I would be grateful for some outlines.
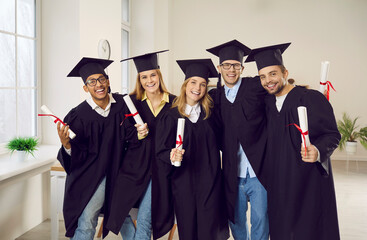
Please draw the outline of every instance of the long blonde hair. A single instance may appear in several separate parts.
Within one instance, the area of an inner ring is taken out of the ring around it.
[[[179,112],[181,116],[186,117],[190,117],[185,113],[186,101],[186,88],[188,83],[191,79],[192,78],[187,78],[184,82],[181,87],[180,94],[179,96],[175,98],[172,104],[172,108],[177,107]],[[213,101],[209,94],[208,93],[208,89],[206,88],[204,96],[200,99],[199,103],[200,103],[205,112],[205,115],[204,120],[208,118],[210,118],[209,117],[211,113],[211,108],[213,108]]]
[[[133,92],[131,92],[131,95],[136,95],[136,99],[138,100],[142,100],[142,97],[145,90],[144,89],[141,84],[140,79],[140,73],[137,74],[137,75],[135,88]],[[163,93],[165,92],[169,94],[169,93],[164,83],[161,71],[159,70],[161,69],[153,69],[156,70],[157,74],[159,78],[159,89],[161,93]]]

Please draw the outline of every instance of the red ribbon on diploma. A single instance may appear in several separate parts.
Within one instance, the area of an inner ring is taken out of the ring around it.
[[[179,141],[176,140],[176,144],[177,144],[179,145],[175,148],[178,148],[183,144],[182,137],[181,135],[177,136],[179,137]],[[175,158],[174,157],[174,154],[173,154],[171,159]]]
[[[308,131],[304,132],[302,130],[297,124],[293,123],[294,124],[290,124],[287,126],[292,125],[293,125],[298,129],[302,136],[304,144],[305,150],[305,156],[307,156],[307,149],[305,136],[308,135]]]
[[[54,123],[55,123],[59,122],[65,126],[66,125],[61,119],[54,115],[50,114],[38,114],[38,116],[50,116],[55,118]]]
[[[331,83],[332,82],[326,81],[325,83],[321,82],[319,83],[322,85],[327,85],[327,99],[329,102],[329,97],[330,87],[330,85],[332,89],[336,92],[336,91]]]
[[[181,135],[177,136],[179,137],[179,141],[176,140],[176,144],[177,144],[179,145],[175,148],[179,148],[183,143]]]
[[[127,118],[129,117],[133,117],[139,114],[138,112],[135,113],[125,114],[125,118],[124,119],[120,124],[121,127],[122,125]]]

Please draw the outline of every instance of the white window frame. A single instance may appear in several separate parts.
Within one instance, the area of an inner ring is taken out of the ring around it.
[[[35,0],[35,19],[36,37],[30,37],[19,34],[15,30],[15,33],[8,32],[6,31],[0,30],[0,32],[5,34],[15,36],[15,64],[16,72],[15,70],[16,78],[16,82],[15,87],[0,87],[2,89],[16,89],[16,114],[18,107],[18,99],[17,97],[18,93],[17,89],[36,89],[36,98],[35,105],[36,109],[39,109],[41,100],[41,40],[40,42],[41,36],[41,0]],[[36,87],[19,87],[17,83],[18,83],[17,64],[18,55],[17,46],[17,37],[20,37],[35,40],[36,54],[35,58],[36,67],[35,71],[36,75]],[[41,143],[40,135],[41,137],[40,130],[41,128],[39,119],[35,115],[36,119],[36,135],[35,137],[39,138]],[[6,148],[7,143],[2,142],[0,145],[0,154],[4,154],[8,152]],[[15,27],[17,27],[17,0],[15,0]],[[16,131],[18,134],[18,124],[16,127]]]
[[[128,10],[129,21],[128,22],[123,20],[121,14],[121,59],[125,58],[126,57],[130,54],[131,44],[131,7],[132,1],[128,0],[129,9]],[[130,61],[125,62],[121,63],[121,91],[123,94],[131,92],[130,91],[130,82],[129,80],[131,71],[130,70]],[[128,32],[128,55],[124,57],[123,52],[123,48],[124,50],[123,44],[125,44],[123,41],[122,36],[122,32],[124,31]],[[122,64],[127,64],[127,76],[126,78],[124,77]],[[121,5],[122,3],[123,0],[121,0]],[[128,87],[123,87],[126,85]]]

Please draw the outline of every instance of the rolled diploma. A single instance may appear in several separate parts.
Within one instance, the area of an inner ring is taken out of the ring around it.
[[[137,112],[136,108],[131,99],[129,95],[125,95],[123,98],[131,114],[133,114],[137,113]],[[139,114],[137,114],[134,116],[133,117],[136,123],[142,125],[140,126],[144,125],[144,123],[141,118]]]
[[[180,150],[182,150],[183,146],[183,144],[178,144],[177,142],[181,141],[179,137],[180,135],[183,142],[184,135],[185,119],[183,118],[178,118],[177,132],[176,137],[176,148]],[[174,166],[179,167],[181,166],[181,162],[179,161],[174,161],[173,164]]]
[[[50,114],[56,116],[47,106],[43,105],[42,104],[41,109],[45,114]],[[70,139],[72,139],[76,137],[76,135],[69,127],[69,131],[68,129]]]
[[[303,106],[301,106],[297,108],[299,120],[300,127],[303,133],[304,132],[308,131],[308,125],[307,112],[307,108]],[[310,145],[309,134],[307,134],[306,136],[305,134],[306,147],[309,147]],[[302,146],[304,146],[305,145],[303,137],[301,135],[302,141]]]
[[[319,91],[323,94],[326,89],[327,85],[325,83],[327,82],[329,68],[329,64],[331,64],[327,61],[323,61],[322,63],[321,61],[321,70],[320,88]],[[322,85],[321,83],[323,83],[326,85]]]

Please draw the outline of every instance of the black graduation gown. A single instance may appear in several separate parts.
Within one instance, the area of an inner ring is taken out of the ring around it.
[[[70,157],[61,146],[57,157],[67,174],[65,188],[63,211],[67,237],[72,237],[77,227],[78,219],[104,177],[106,176],[106,183],[105,200],[103,209],[107,211],[109,207],[109,201],[112,183],[117,174],[117,169],[122,158],[125,147],[121,142],[128,137],[134,138],[133,133],[133,126],[128,129],[124,127],[120,127],[120,123],[123,119],[124,115],[128,110],[123,100],[122,95],[112,94],[117,103],[111,104],[110,114],[106,117],[103,117],[90,107],[90,105],[85,101],[80,104],[69,112],[64,120],[76,134],[76,137],[70,141],[72,151]],[[108,214],[105,213],[105,219],[108,219]]]
[[[175,167],[171,165],[170,156],[171,149],[175,147],[177,124],[178,119],[180,116],[176,107],[166,112],[162,117],[157,125],[156,146],[158,166],[158,170],[164,169],[162,175],[165,175],[166,181],[163,185],[163,189],[168,192],[162,193],[161,201],[155,206],[162,215],[167,217],[166,228],[164,232],[162,229],[155,229],[155,227],[161,227],[153,223],[154,240],[161,237],[172,227],[175,212],[177,221],[179,237],[182,240],[207,240],[205,239],[217,240],[228,239],[229,235],[227,218],[224,214],[223,201],[223,197],[221,181],[221,169],[219,149],[213,123],[211,119],[203,120],[205,114],[203,109],[197,122],[193,123],[187,118],[185,118],[185,124],[183,144],[183,148],[185,152],[182,163],[180,167]],[[170,174],[167,175],[167,169],[170,169]],[[168,183],[169,188],[164,184]]]
[[[155,153],[155,144],[156,124],[161,115],[171,107],[173,100],[175,96],[171,95],[169,97],[169,103],[166,103],[163,108],[155,118],[146,101],[137,100],[135,95],[132,95],[131,98],[143,121],[148,124],[149,133],[145,138],[141,140],[136,144],[130,144],[120,167],[113,191],[111,202],[110,218],[105,223],[106,228],[117,235],[130,211],[139,202],[148,186],[149,182],[152,177],[152,164],[154,163]],[[153,218],[153,210],[152,212],[152,220]],[[129,119],[133,119],[131,116]],[[136,129],[135,134],[137,135]]]
[[[266,118],[264,100],[266,92],[261,85],[260,78],[257,76],[252,78],[248,77],[243,78],[234,102],[228,101],[225,95],[223,86],[219,89],[214,89],[209,92],[215,103],[214,112],[216,117],[220,122],[222,126],[221,138],[222,140],[221,147],[224,178],[224,185],[228,218],[234,223],[234,214],[238,191],[238,159],[237,154],[240,143],[257,177],[261,180],[262,170],[262,163],[265,159],[266,141]]]
[[[330,160],[330,156],[338,145],[340,137],[331,105],[322,94],[314,90],[309,90],[302,87],[295,87],[288,94],[280,112],[276,109],[275,96],[269,95],[266,99],[268,122],[268,152],[265,169],[268,180],[268,207],[270,230],[270,236],[272,240],[336,240],[340,238],[338,225],[335,194]],[[320,153],[320,163],[307,163],[302,161],[300,152],[301,146],[301,133],[290,123],[299,125],[297,106],[305,106],[307,110],[309,135],[311,144],[315,145]]]

